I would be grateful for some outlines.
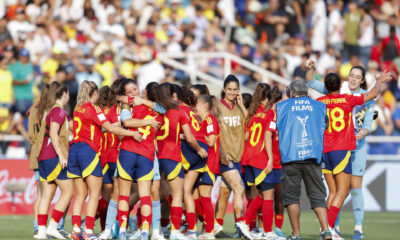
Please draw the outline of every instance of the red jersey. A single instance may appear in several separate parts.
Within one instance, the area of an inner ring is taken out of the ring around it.
[[[145,126],[147,127],[133,128],[129,129],[132,131],[139,131],[143,138],[142,142],[137,142],[133,137],[129,137],[125,136],[122,140],[121,145],[121,149],[135,153],[139,154],[153,161],[154,161],[155,149],[155,136],[156,132],[154,128],[150,126]],[[156,117],[156,121],[162,122],[162,116],[153,111],[152,109],[144,105],[134,106],[132,113],[132,118],[139,119],[150,119]]]
[[[190,120],[183,110],[179,109],[171,109],[163,116],[161,128],[156,132],[158,150],[157,157],[160,159],[169,159],[174,161],[181,162],[181,146],[180,133],[181,127],[185,124],[189,124]]]
[[[339,150],[352,150],[356,149],[356,144],[355,131],[353,122],[352,117],[352,111],[354,106],[358,105],[362,105],[364,101],[364,94],[336,94],[334,95],[328,95],[318,98],[317,100],[326,104],[327,108],[327,115],[329,119],[329,127],[325,130],[324,137],[324,153]]]
[[[119,151],[119,140],[118,136],[112,133],[108,132],[104,133],[103,134],[101,152],[100,158],[101,162],[102,167],[103,166],[108,162],[116,162],[118,157]],[[114,105],[110,108],[106,107],[103,111],[106,117],[112,124],[120,121],[120,114],[121,110],[120,106]]]
[[[276,130],[273,135],[272,138],[272,144],[273,162],[273,169],[281,169],[281,156],[279,148],[279,135],[277,130]],[[276,117],[277,119],[276,113],[275,111],[274,114],[274,120],[276,123]]]
[[[70,121],[71,119],[69,115],[64,109],[59,107],[54,107],[49,113],[46,117],[46,125],[45,134],[41,151],[37,159],[39,161],[50,159],[57,157],[57,153],[56,153],[52,144],[51,141],[49,134],[50,134],[50,128],[51,122],[53,122],[58,123],[60,127],[59,132],[61,128],[65,121]]]
[[[270,131],[274,133],[276,130],[276,124],[274,120],[274,112],[271,110],[266,111],[265,106],[260,106],[258,110],[255,114],[250,120],[249,125],[249,139],[245,143],[245,147],[247,150],[243,159],[243,165],[247,165],[261,169],[265,169],[267,165],[269,160],[265,148],[264,140],[264,136],[266,131]]]
[[[220,147],[220,142],[219,135],[220,131],[218,122],[216,118],[212,115],[210,114],[200,123],[200,127],[205,130],[205,135],[208,136],[212,135],[216,135],[216,141],[213,147],[209,147],[208,150],[208,155],[207,166],[210,171],[215,174],[218,174],[220,169],[219,161]]]
[[[76,106],[74,110],[73,116],[73,128],[74,136],[71,144],[79,142],[84,142],[88,144],[94,151],[98,153],[100,151],[102,138],[103,135],[101,126],[107,121],[108,121],[103,111],[99,107],[94,105],[90,102],[89,102],[82,106]]]
[[[190,120],[189,126],[192,133],[196,140],[206,144],[205,135],[205,129],[202,129],[200,124],[199,123],[196,115],[189,106],[183,103],[179,106],[180,110],[181,108]]]

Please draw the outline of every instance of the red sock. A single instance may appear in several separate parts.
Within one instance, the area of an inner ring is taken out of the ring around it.
[[[224,219],[220,218],[216,218],[217,223],[222,226],[223,226],[224,223]]]
[[[53,213],[52,214],[51,219],[57,223],[58,223],[63,216],[64,214],[64,212],[59,211],[55,209],[53,209]]]
[[[167,218],[161,218],[160,223],[161,227],[167,227],[170,222],[171,221]]]
[[[235,216],[235,223],[245,220],[244,219],[243,215],[242,217],[238,217],[237,219]]]
[[[171,207],[172,203],[172,198],[173,200],[172,195],[168,195],[166,198],[166,200],[169,206]]]
[[[141,216],[142,230],[150,230],[150,225],[152,221],[152,203],[151,198],[150,196],[140,197],[141,207],[142,207],[141,209],[145,206],[151,207],[150,208],[150,214],[146,216],[145,217],[142,213]]]
[[[171,207],[171,230],[178,230],[180,229],[181,221],[182,217],[183,209],[182,207]]]
[[[340,209],[335,206],[329,206],[331,207],[327,210],[328,224],[331,228],[334,228],[334,225],[338,215],[340,211]]]
[[[264,200],[262,206],[263,223],[264,227],[264,231],[267,233],[272,231],[273,218],[274,214],[273,207],[273,200]]]
[[[186,220],[188,224],[188,230],[196,230],[196,224],[197,222],[196,213],[192,212],[190,212],[186,214]]]
[[[254,223],[256,218],[259,210],[262,206],[262,198],[259,196],[256,197],[256,198],[251,201],[251,203],[247,208],[244,215],[245,223],[248,225],[252,224],[253,221]]]
[[[283,224],[284,215],[282,214],[275,214],[275,227],[281,229]]]
[[[203,222],[204,220],[204,214],[201,202],[201,201],[200,197],[199,199],[196,199],[194,200],[195,204],[195,208],[198,215],[198,217],[199,221]]]
[[[81,216],[79,215],[73,215],[72,218],[72,226],[75,228],[76,227],[80,229],[81,227]]]
[[[212,232],[214,228],[214,210],[211,199],[210,197],[202,197],[200,198],[202,206],[202,207],[204,211],[205,221],[205,232],[208,233],[212,233]]]
[[[141,210],[141,206],[139,206],[137,210],[137,220],[138,228],[139,230],[142,224],[142,217]]]
[[[118,206],[118,215],[119,227],[121,228],[125,228],[126,230],[128,221],[129,215],[129,211],[126,211],[120,210],[120,206]],[[118,205],[120,205],[120,202],[125,201],[129,206],[129,196],[126,196],[120,195],[118,201],[119,202]]]
[[[95,219],[96,221],[95,217],[87,216],[86,217],[85,221],[86,227],[86,229],[93,230],[93,228],[95,224]]]
[[[96,213],[96,219],[100,217],[101,214],[104,209],[107,209],[108,205],[108,203],[105,199],[101,197],[98,203],[98,205]]]
[[[48,215],[46,214],[38,214],[38,226],[46,226],[47,224]]]

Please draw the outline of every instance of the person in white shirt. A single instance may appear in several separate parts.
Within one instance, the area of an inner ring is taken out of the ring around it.
[[[374,22],[372,18],[368,13],[369,10],[367,5],[365,4],[364,4],[360,6],[360,12],[362,16],[362,19],[360,25],[360,35],[358,40],[359,50],[359,58],[365,68],[367,68],[371,53],[371,47],[373,46],[374,42]]]
[[[316,69],[318,73],[319,74],[323,76],[326,75],[326,71],[330,69],[334,69],[335,65],[336,58],[335,55],[335,49],[333,45],[329,45],[327,51],[322,54],[321,56],[318,60],[317,69]]]
[[[149,82],[155,82],[160,83],[166,76],[165,71],[163,67],[158,61],[153,58],[153,51],[147,47],[143,47],[140,52],[138,58],[139,56],[139,61],[143,62],[143,63],[135,72],[135,73],[137,77],[137,82],[140,92],[141,94]]]
[[[338,5],[336,0],[329,0],[327,1],[329,14],[328,25],[328,36],[329,36],[328,40],[329,44],[333,46],[336,52],[340,52],[342,50],[343,42],[343,24],[342,17],[340,12],[340,8]]]
[[[32,24],[25,20],[25,15],[24,10],[20,8],[21,9],[18,9],[16,13],[15,20],[10,21],[7,26],[7,28],[9,31],[13,39],[14,43],[18,43],[20,39],[25,40],[27,37],[27,33],[34,31],[36,29],[35,25]]]
[[[310,29],[312,30],[311,39],[311,47],[313,51],[324,52],[326,48],[326,40],[325,42],[327,29],[326,28],[327,23],[326,10],[325,2],[322,0],[313,0],[312,3],[312,7],[313,11],[312,16],[312,26]]]

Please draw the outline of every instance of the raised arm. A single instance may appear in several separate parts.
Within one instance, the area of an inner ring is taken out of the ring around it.
[[[318,92],[325,94],[327,94],[327,90],[326,90],[324,85],[322,82],[315,80],[316,71],[315,68],[315,63],[310,58],[306,63],[306,82],[308,86]]]
[[[388,81],[392,79],[392,75],[386,70],[378,77],[376,75],[376,83],[374,87],[368,92],[365,94],[364,95],[364,102],[368,102],[368,101],[373,99],[377,97],[380,92],[382,85]]]

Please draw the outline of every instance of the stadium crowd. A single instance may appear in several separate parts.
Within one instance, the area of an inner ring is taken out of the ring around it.
[[[374,84],[374,75],[387,68],[394,73],[394,80],[387,84],[386,89],[376,103],[376,108],[379,112],[379,118],[374,124],[374,135],[400,135],[400,109],[397,103],[400,98],[400,88],[398,79],[400,66],[400,6],[398,1],[352,1],[294,0],[290,1],[268,0],[245,0],[241,1],[225,0],[216,1],[186,0],[155,0],[141,1],[119,0],[5,0],[0,2],[0,129],[2,134],[18,133],[27,138],[25,116],[27,110],[38,97],[44,84],[54,81],[68,84],[72,98],[67,111],[72,112],[79,87],[84,80],[92,80],[99,86],[109,85],[120,76],[136,79],[141,92],[148,82],[176,81],[186,84],[190,83],[188,74],[161,64],[155,57],[160,52],[227,51],[288,79],[305,78],[305,62],[310,57],[317,62],[317,80],[330,72],[337,72],[345,80],[352,66],[361,65],[367,68],[367,81],[369,90]],[[252,86],[261,81],[261,76],[235,62],[231,62],[232,73],[238,77],[241,84]],[[223,59],[204,59],[197,62],[201,70],[223,79]],[[2,143],[2,153],[6,152],[7,143]]]

